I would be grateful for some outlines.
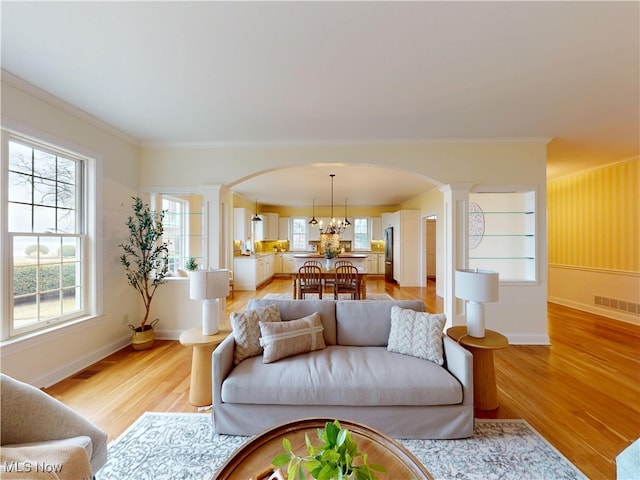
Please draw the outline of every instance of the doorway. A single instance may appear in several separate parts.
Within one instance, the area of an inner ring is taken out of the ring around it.
[[[436,259],[437,257],[436,252],[437,244],[436,240],[437,236],[436,231],[436,216],[425,217],[425,261],[426,283],[436,280]]]

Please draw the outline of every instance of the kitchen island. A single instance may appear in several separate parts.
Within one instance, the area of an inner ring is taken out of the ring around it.
[[[363,253],[348,253],[342,253],[332,259],[331,260],[331,265],[335,264],[335,261],[342,260],[350,261],[356,267],[360,269],[365,269],[368,255]],[[323,254],[319,253],[310,252],[308,253],[304,253],[294,254],[293,256],[296,262],[296,269],[303,265],[306,261],[313,260],[319,261],[324,265],[326,260]]]

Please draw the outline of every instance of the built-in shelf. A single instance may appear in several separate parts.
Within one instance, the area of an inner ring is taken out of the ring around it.
[[[536,236],[535,191],[502,192],[483,192],[470,194],[469,229],[469,268],[474,268],[498,271],[501,282],[535,282],[537,278],[536,245]]]

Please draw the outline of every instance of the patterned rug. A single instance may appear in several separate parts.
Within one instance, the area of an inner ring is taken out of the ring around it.
[[[292,299],[292,293],[269,293],[262,298],[269,299]],[[383,300],[390,301],[394,299],[387,294],[367,294],[366,301],[373,300]],[[317,300],[319,295],[315,294],[306,294],[304,299],[313,299]],[[349,294],[339,294],[339,300],[348,300],[351,298]],[[330,294],[323,294],[323,300],[334,300],[333,294],[329,293]]]
[[[96,480],[209,480],[229,456],[246,441],[248,437],[212,434],[210,414],[186,413],[152,413],[146,412],[108,447],[108,463],[97,473]],[[476,420],[474,436],[468,439],[452,440],[399,440],[424,464],[435,479],[486,480],[532,480],[587,479],[584,475],[530,426],[523,420]]]

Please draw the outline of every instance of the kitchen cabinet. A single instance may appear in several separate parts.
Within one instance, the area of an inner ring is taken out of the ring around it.
[[[416,261],[420,256],[419,234],[420,226],[420,211],[416,210],[401,210],[388,215],[387,220],[393,229],[393,279],[401,286],[420,286],[420,262]]]
[[[279,232],[279,215],[276,213],[270,213],[266,212],[259,215],[262,220],[261,222],[255,222],[255,231],[256,241],[273,240],[277,240]]]
[[[378,273],[384,275],[385,273],[385,258],[384,254],[377,254],[378,260]]]
[[[371,240],[376,241],[384,240],[384,232],[382,228],[382,221],[381,217],[370,217],[371,233]]]
[[[259,254],[255,257],[238,257],[234,258],[234,281],[236,290],[256,290],[258,286],[266,282],[272,278],[274,274],[275,253],[269,254]]]
[[[366,270],[368,275],[377,274],[378,272],[378,255],[376,254],[370,254],[367,256],[366,263]]]
[[[294,256],[294,254],[282,254],[282,273],[284,274],[288,274],[292,272],[296,269],[296,262]]]
[[[280,217],[278,223],[278,240],[290,240],[290,233],[291,229],[290,222],[290,217]]]
[[[234,240],[237,240],[245,242],[246,240],[251,239],[251,219],[252,213],[248,209],[242,208],[234,208]]]

